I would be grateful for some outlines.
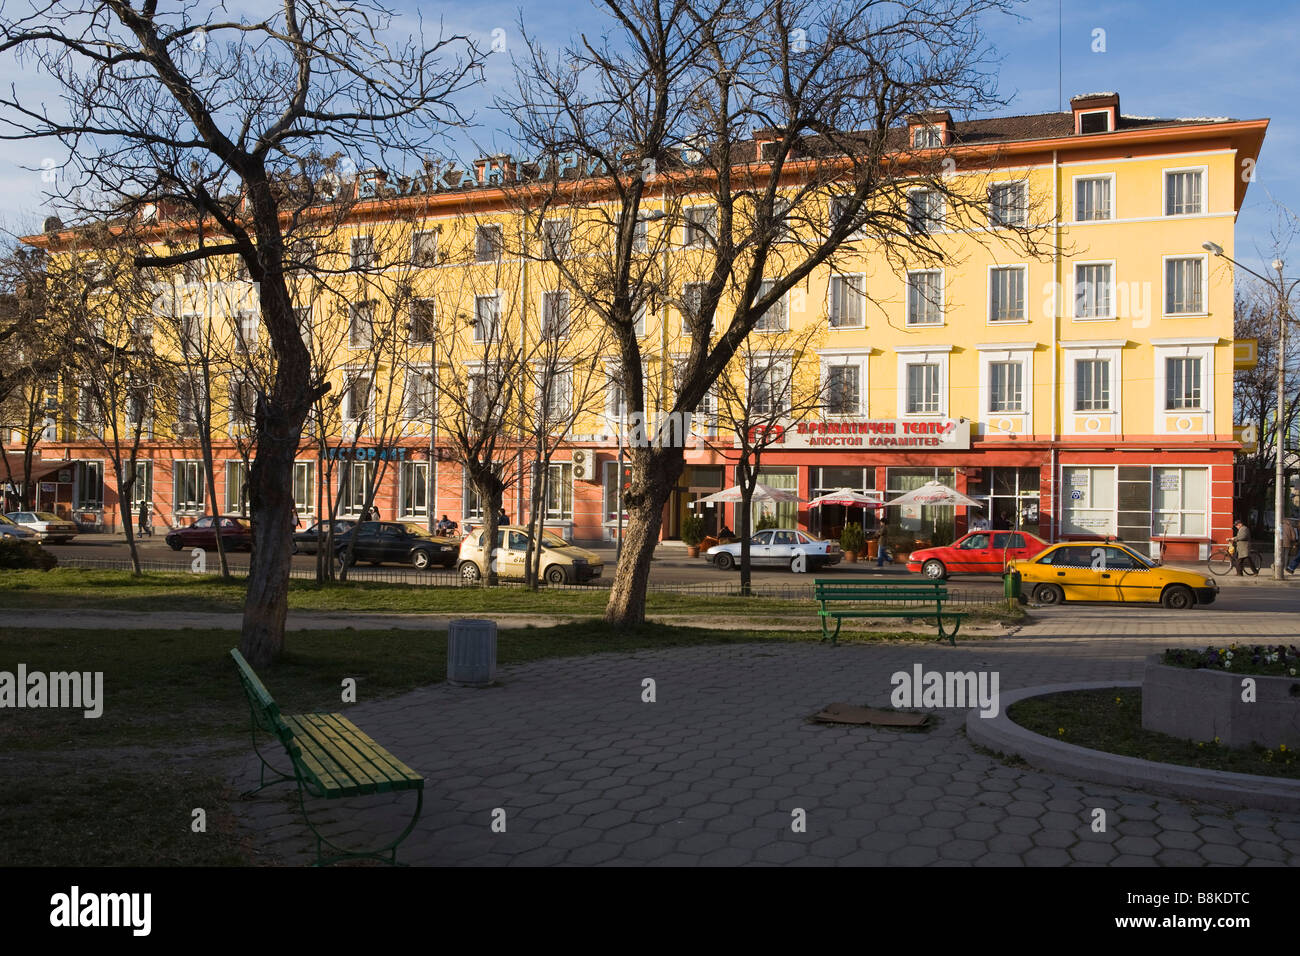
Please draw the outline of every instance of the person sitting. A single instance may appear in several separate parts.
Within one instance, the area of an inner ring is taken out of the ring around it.
[[[728,540],[734,539],[735,536],[731,529],[725,523],[721,525],[717,535],[719,542],[725,542]]]
[[[457,528],[457,522],[451,521],[445,513],[437,524],[435,529],[437,534],[442,535],[449,535],[454,533]]]

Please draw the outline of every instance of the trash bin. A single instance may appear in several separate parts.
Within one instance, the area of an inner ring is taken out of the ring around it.
[[[1010,569],[1004,573],[1004,597],[1009,601],[1013,599],[1017,600],[1021,600],[1022,596],[1021,591],[1021,575],[1019,571],[1014,569]]]
[[[497,629],[495,621],[474,619],[451,620],[448,630],[447,681],[457,686],[481,687],[490,685],[495,681],[497,653]]]

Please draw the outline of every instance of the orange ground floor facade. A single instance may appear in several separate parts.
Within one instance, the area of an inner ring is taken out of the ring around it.
[[[754,521],[766,511],[781,524],[832,537],[850,520],[883,534],[895,551],[949,542],[966,531],[977,516],[985,516],[993,528],[1020,528],[1051,541],[1112,535],[1167,560],[1203,558],[1208,543],[1230,537],[1233,515],[1233,447],[1230,443],[1166,447],[975,440],[967,448],[937,451],[830,448],[772,448],[762,456],[760,481],[796,493],[801,502],[754,504]],[[461,524],[482,520],[480,503],[461,466],[425,443],[332,450],[323,458],[311,448],[298,455],[293,478],[295,504],[304,523],[329,512],[332,498],[339,516],[358,516],[371,486],[380,517],[427,525],[446,515]],[[503,507],[511,521],[527,521],[532,481],[543,480],[546,525],[579,542],[613,542],[618,531],[618,450],[612,446],[579,445],[559,450],[548,467],[537,469],[528,450],[502,455],[502,477],[508,483]],[[215,509],[202,461],[193,448],[154,442],[141,451],[132,499],[133,517],[146,499],[154,528],[184,525],[203,513],[246,511],[245,464],[232,446],[215,449]],[[37,508],[77,519],[85,527],[119,529],[118,484],[111,461],[95,446],[61,443],[44,448],[31,477]],[[694,505],[700,499],[736,482],[735,457],[713,447],[687,448],[685,470],[665,509],[662,538],[678,539],[683,519],[694,510],[703,516],[708,531],[741,525],[737,505]],[[982,503],[983,508],[808,508],[806,501],[839,487],[878,492],[886,501],[935,479]],[[7,508],[15,506],[13,484],[6,484]]]

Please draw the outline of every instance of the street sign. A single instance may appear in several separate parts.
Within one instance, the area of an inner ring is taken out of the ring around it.
[[[1247,370],[1256,367],[1258,363],[1258,339],[1251,338],[1234,340],[1234,369]]]

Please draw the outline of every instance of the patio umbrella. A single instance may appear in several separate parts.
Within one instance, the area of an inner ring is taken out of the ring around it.
[[[884,504],[882,495],[878,490],[865,493],[851,489],[841,488],[812,499],[808,503],[809,510],[824,505],[840,505],[848,507],[879,507]]]
[[[931,481],[886,503],[886,506],[950,506],[985,507],[982,503],[968,497],[937,481]]]
[[[771,487],[760,482],[755,485],[752,501],[775,501],[779,502],[802,501],[795,492]],[[740,486],[736,485],[697,500],[690,506],[711,502],[732,503],[740,503],[743,499]]]

